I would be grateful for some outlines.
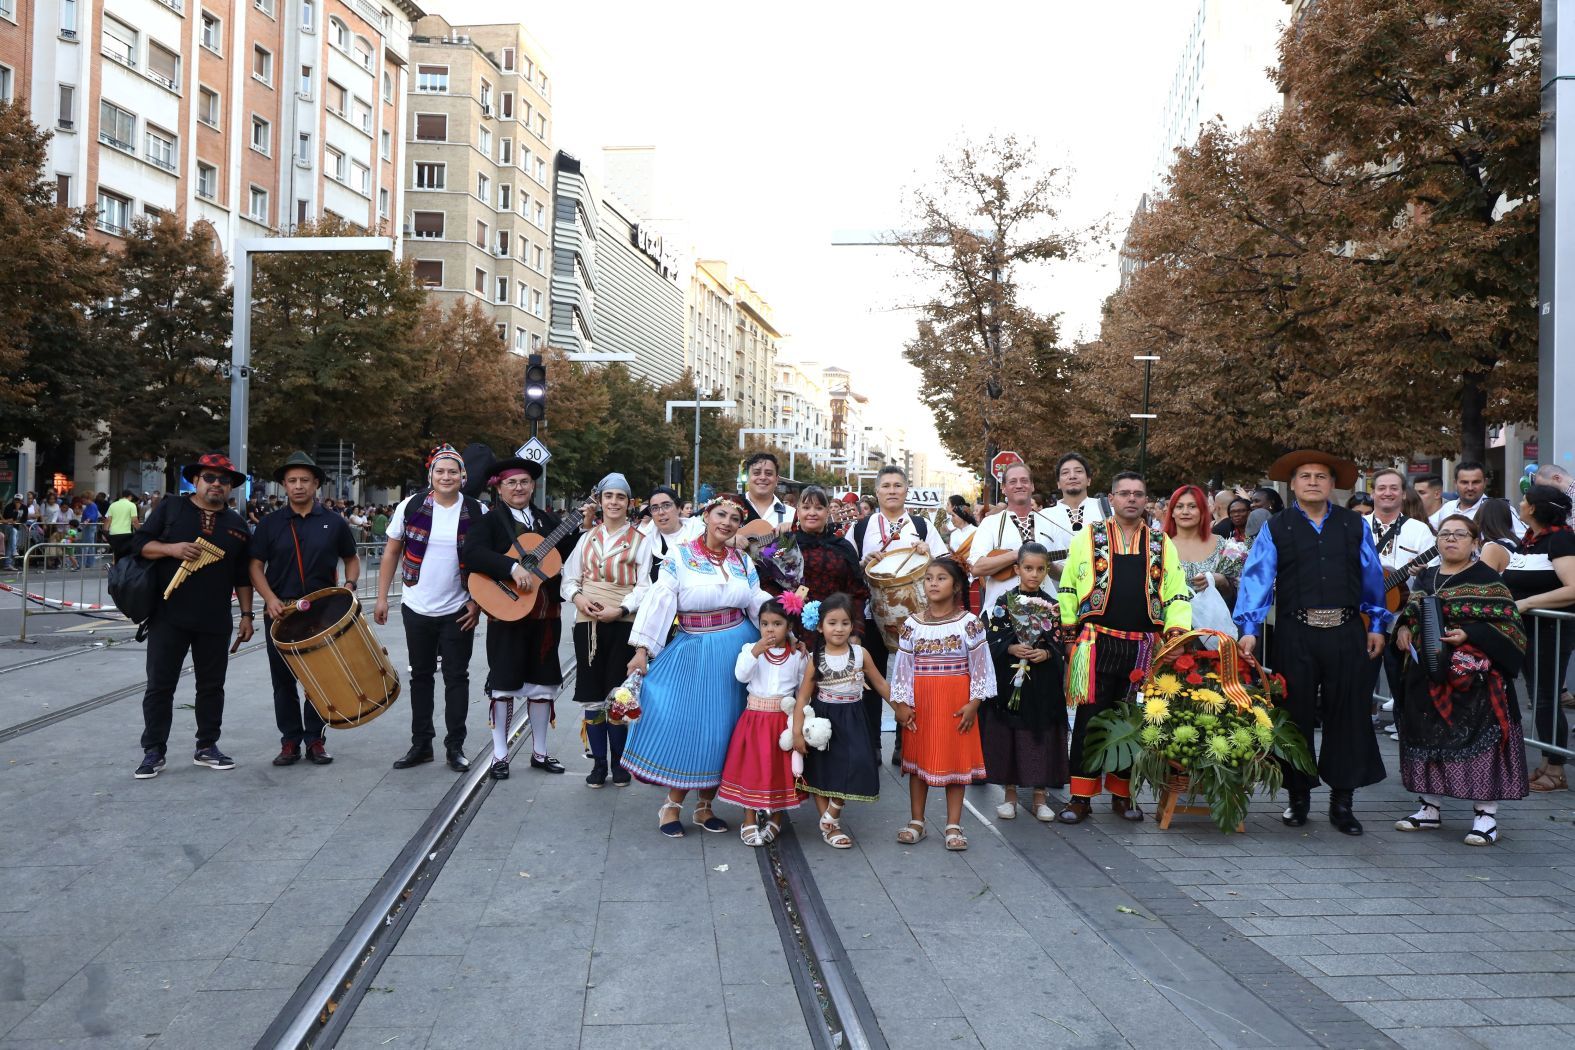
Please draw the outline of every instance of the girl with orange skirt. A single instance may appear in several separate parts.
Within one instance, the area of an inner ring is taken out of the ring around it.
[[[915,844],[926,836],[924,812],[929,786],[943,786],[946,793],[947,823],[944,833],[947,850],[964,851],[968,845],[960,822],[966,784],[984,781],[986,774],[976,716],[980,702],[994,696],[998,688],[983,623],[967,609],[968,578],[962,567],[947,557],[932,562],[922,580],[928,604],[927,612],[907,618],[891,663],[890,688],[897,721],[908,726],[902,749],[902,771],[910,776],[911,821],[896,836],[901,844]]]

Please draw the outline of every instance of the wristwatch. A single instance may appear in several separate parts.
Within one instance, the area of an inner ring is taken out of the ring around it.
[[[255,619],[255,614],[250,611],[243,611],[240,615],[242,619],[251,620]]]

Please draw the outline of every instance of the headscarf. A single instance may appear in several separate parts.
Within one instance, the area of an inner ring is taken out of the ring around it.
[[[597,485],[594,490],[598,496],[602,493],[609,492],[619,492],[628,497],[632,497],[632,490],[624,475],[618,472],[612,472],[605,476]]]

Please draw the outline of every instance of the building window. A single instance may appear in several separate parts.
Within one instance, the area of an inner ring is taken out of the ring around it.
[[[443,114],[416,114],[415,138],[419,141],[447,141],[447,116]]]
[[[327,80],[325,91],[325,105],[328,111],[340,116],[345,116],[347,112],[349,94],[344,87],[331,80]]]
[[[181,83],[181,60],[179,54],[155,42],[150,41],[148,46],[147,65],[147,73],[150,78],[172,90],[178,91]]]
[[[98,216],[97,223],[99,229],[116,235],[124,234],[129,227],[131,210],[131,201],[127,198],[100,188],[97,199]]]
[[[134,151],[134,142],[136,126],[136,116],[106,100],[101,100],[100,113],[99,141],[112,147],[129,153]]]
[[[492,85],[485,80],[481,80],[479,87],[479,100],[484,113],[490,116]]]
[[[531,303],[530,312],[538,317],[544,317],[544,298],[543,293],[539,290],[531,290]]]
[[[446,189],[446,165],[439,163],[419,163],[415,165],[416,189],[441,190]]]
[[[478,173],[477,178],[477,196],[484,202],[491,204],[490,189],[490,179],[483,173]]]
[[[343,184],[346,179],[346,159],[344,153],[333,147],[325,147],[325,174],[330,178]]]
[[[371,189],[370,170],[367,166],[356,162],[352,162],[351,169],[351,187],[363,195],[370,196]]]
[[[299,96],[309,100],[312,96],[313,78],[313,68],[308,65],[301,65],[298,92]]]
[[[309,167],[312,156],[312,136],[308,133],[298,133],[298,145],[296,159],[299,165]]]
[[[515,67],[516,49],[513,47],[506,47],[502,49],[502,70],[510,72],[514,71]]]
[[[197,195],[202,199],[212,200],[216,199],[217,183],[217,170],[215,166],[199,161],[197,165]]]
[[[534,223],[540,228],[545,229],[545,208],[542,202],[537,201],[534,205]]]
[[[484,127],[478,127],[478,148],[484,155],[491,156],[491,133]]]
[[[545,73],[541,73],[538,82],[538,89],[543,98],[550,98],[548,78]]]
[[[138,67],[139,33],[113,17],[104,16],[101,44],[101,53],[122,64],[134,69]]]
[[[216,54],[222,55],[222,21],[217,17],[204,10],[201,15],[201,45]]]
[[[422,239],[442,239],[444,235],[446,213],[439,211],[417,211],[412,214],[412,232],[414,237]]]
[[[534,75],[534,65],[529,56],[523,56],[520,73],[528,81],[532,79]]]
[[[271,52],[259,45],[254,45],[254,53],[252,69],[253,78],[264,84],[271,86],[273,82],[273,56]]]
[[[437,288],[443,287],[443,264],[441,260],[416,260],[414,264],[414,275],[418,283],[426,287]]]
[[[474,274],[473,289],[479,294],[485,294],[486,289],[487,277],[486,272],[480,268],[476,268]]]
[[[514,94],[511,92],[505,92],[501,94],[500,103],[500,108],[501,116],[505,119],[512,119],[514,115]]]
[[[387,160],[391,159],[391,132],[387,129],[380,130],[380,155],[383,160]]]
[[[166,171],[172,172],[176,170],[175,156],[177,151],[176,136],[161,129],[148,124],[145,134],[145,157],[149,162]]]
[[[389,214],[389,207],[390,197],[389,190],[385,187],[380,187],[378,193],[378,213],[381,218],[387,218]]]
[[[546,115],[539,113],[536,116],[536,135],[545,142],[548,132]]]
[[[372,46],[366,38],[356,35],[353,46],[353,57],[360,65],[368,71],[372,71]]]
[[[71,190],[71,175],[62,173],[56,176],[55,200],[58,205],[70,207],[72,203]]]
[[[512,186],[507,183],[500,183],[498,191],[498,209],[505,211],[511,210],[512,206]]]
[[[509,301],[509,281],[507,277],[497,277],[494,297],[494,301],[499,304],[507,304]]]
[[[269,155],[271,151],[271,125],[269,121],[254,114],[251,121],[251,127],[250,142],[251,148],[265,155]]]
[[[544,345],[542,337],[536,333],[530,334],[530,350],[533,352],[540,351]]]
[[[58,108],[57,125],[60,129],[69,131],[75,128],[75,86],[62,84],[58,88]],[[11,70],[5,69],[0,75],[4,85],[0,85],[0,96],[9,102],[11,98]]]
[[[302,31],[309,33],[315,31],[315,0],[302,0],[301,9],[300,27]]]
[[[254,7],[258,10],[272,18],[275,8],[274,0],[254,0]]]
[[[503,164],[511,164],[513,152],[513,140],[509,138],[502,138],[499,144],[499,162]]]
[[[539,156],[535,158],[535,180],[542,185],[546,186],[546,167],[544,159]]]
[[[417,91],[424,93],[447,93],[449,89],[449,66],[419,65],[417,69]]]
[[[151,223],[156,225],[163,219],[166,214],[164,210],[145,203],[143,207],[143,213],[145,218]]]
[[[252,185],[249,191],[249,198],[247,216],[257,222],[266,224],[268,220],[268,194],[266,190]]]
[[[475,228],[475,244],[477,248],[486,251],[488,246],[488,233],[489,229],[488,224],[481,220],[477,220]]]
[[[538,245],[534,247],[534,255],[533,268],[540,272],[545,272],[545,250],[542,246]]]
[[[393,91],[393,80],[390,72],[384,71],[381,76],[382,92],[382,99],[384,103],[392,104],[394,100]]]
[[[519,308],[524,309],[527,307],[528,297],[528,286],[523,282],[517,282],[517,297],[516,302]]]
[[[500,257],[508,258],[509,254],[509,241],[510,235],[508,231],[500,230],[497,232],[496,247],[496,254]]]
[[[350,44],[350,35],[345,23],[336,17],[329,18],[330,41],[335,47],[343,51],[348,51]]]
[[[370,135],[372,131],[372,115],[371,104],[355,96],[353,100],[353,122],[365,133]]]
[[[77,35],[77,0],[61,0],[60,29],[61,36],[74,39]]]
[[[218,128],[220,120],[220,102],[219,95],[211,89],[206,87],[199,87],[197,104],[199,121],[213,128]]]
[[[14,99],[14,72],[11,67],[0,65],[0,103],[11,104]]]

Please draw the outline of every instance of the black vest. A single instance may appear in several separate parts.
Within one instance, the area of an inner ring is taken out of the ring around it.
[[[1367,537],[1363,516],[1345,508],[1330,505],[1321,533],[1315,529],[1304,513],[1293,506],[1271,517],[1264,527],[1270,530],[1277,555],[1276,602],[1280,617],[1287,617],[1299,609],[1358,608],[1362,591],[1361,546]]]

